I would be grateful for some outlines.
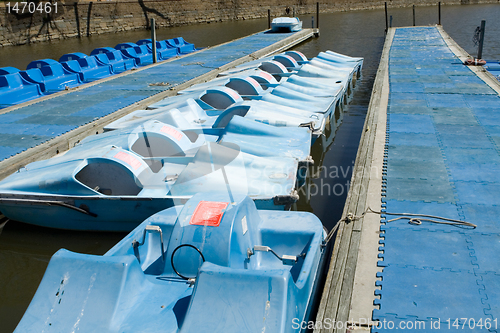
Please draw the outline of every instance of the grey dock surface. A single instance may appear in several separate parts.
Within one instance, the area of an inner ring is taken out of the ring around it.
[[[500,272],[498,256],[500,252],[500,93],[500,83],[481,67],[466,67],[462,62],[469,56],[438,26],[424,27],[392,28],[388,31],[357,155],[350,189],[336,237],[329,269],[317,315],[312,324],[315,332],[348,332],[358,331],[389,332],[404,329],[422,332],[478,329],[478,323],[487,331],[498,331]],[[408,219],[399,219],[402,213],[424,214],[477,224],[475,228],[458,222],[439,220],[453,224],[431,223],[421,216],[421,224],[410,224]],[[368,211],[369,207],[382,215]]]
[[[0,180],[29,163],[51,157],[72,147],[80,140],[89,135],[100,133],[105,125],[133,111],[144,108],[194,84],[207,81],[217,76],[221,72],[243,63],[286,50],[314,36],[316,29],[305,29],[296,33],[258,33],[180,57],[143,67],[68,90],[0,110]]]

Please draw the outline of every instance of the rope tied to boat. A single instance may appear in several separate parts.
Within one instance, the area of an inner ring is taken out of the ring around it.
[[[388,223],[400,220],[407,219],[409,224],[416,225],[420,225],[424,222],[449,225],[461,228],[468,228],[473,229],[477,228],[477,225],[469,222],[432,215],[423,214],[403,213],[386,212],[376,211],[368,207],[361,215],[357,216],[350,212],[343,218],[339,220],[333,228],[329,232],[324,242],[325,247],[338,229],[341,223],[344,222],[347,224],[358,220],[364,217],[368,213],[372,213],[380,215],[384,214],[386,215],[399,216],[399,217],[392,219],[387,220],[386,223]]]

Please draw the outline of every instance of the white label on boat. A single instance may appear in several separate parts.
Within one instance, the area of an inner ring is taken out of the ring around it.
[[[246,217],[247,216],[244,216],[241,221],[242,225],[243,235],[245,235],[248,230],[247,222]]]

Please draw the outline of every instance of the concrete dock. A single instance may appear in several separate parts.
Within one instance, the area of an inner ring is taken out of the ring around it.
[[[305,29],[296,33],[268,33],[262,32],[183,56],[140,68],[61,92],[0,110],[0,180],[27,164],[37,160],[46,159],[71,148],[74,144],[88,135],[100,133],[105,125],[131,112],[145,107],[192,85],[210,80],[219,73],[243,63],[286,50],[314,36],[316,29]]]
[[[493,332],[499,331],[500,299],[498,292],[500,285],[500,207],[500,83],[480,67],[468,67],[462,64],[468,55],[439,27],[425,27],[392,28],[388,31],[356,160],[351,187],[337,232],[331,261],[317,317],[309,326],[316,332],[348,332],[359,331],[388,332],[396,330],[419,332],[459,330]],[[429,214],[431,217],[404,216],[403,214]]]

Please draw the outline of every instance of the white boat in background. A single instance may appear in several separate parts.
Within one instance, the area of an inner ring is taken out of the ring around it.
[[[293,32],[300,31],[302,28],[302,21],[300,21],[298,17],[279,17],[274,19],[273,19],[271,23],[271,31],[276,32]]]

